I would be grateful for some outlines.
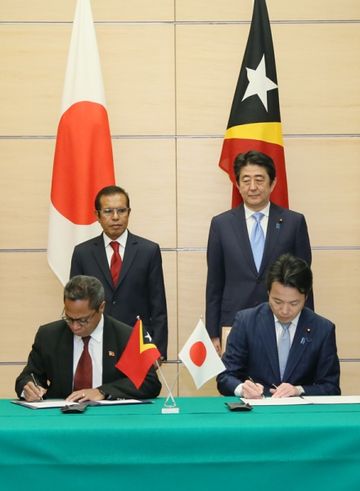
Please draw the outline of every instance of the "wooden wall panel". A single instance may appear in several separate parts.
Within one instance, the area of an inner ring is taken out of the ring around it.
[[[354,57],[360,59],[359,55],[348,46],[360,45],[360,30],[357,24],[316,25],[316,30],[313,25],[276,25],[272,27],[276,55],[283,127],[285,133],[357,133],[360,116],[360,93],[355,81],[360,79],[360,63],[354,63]],[[209,134],[224,133],[226,126],[241,64],[249,29],[249,25],[178,25],[177,30],[177,56],[178,130],[180,134]],[[339,66],[351,66],[351,77],[345,77]],[[308,49],[303,46],[305,38],[307,43]]]
[[[166,21],[173,20],[174,14],[174,0],[156,0],[156,2],[150,2],[147,0],[133,0],[129,2],[125,0],[92,0],[91,3],[93,12],[93,16],[96,21],[110,20],[115,21]],[[66,21],[72,21],[75,9],[76,0],[63,0],[59,1],[37,0],[27,0],[25,9],[23,0],[2,0],[1,5],[1,16],[0,20],[12,21],[55,21],[59,22]]]
[[[12,399],[17,397],[14,389],[16,377],[19,375],[24,365],[0,365],[0,398],[7,398]]]
[[[308,25],[275,25],[272,29],[274,44],[276,48],[276,59],[277,71],[280,94],[283,129],[284,133],[316,133],[321,134],[332,133],[358,133],[360,116],[360,94],[356,81],[360,79],[360,55],[354,46],[360,46],[360,30],[358,24],[330,24]],[[344,78],[344,72],[339,67],[351,67],[351,76]],[[305,38],[307,47],[303,47]]]
[[[63,310],[62,292],[63,288],[48,266],[45,254],[40,252],[11,252],[9,253],[0,253],[0,265],[2,280],[0,284],[0,295],[2,299],[2,321],[0,325],[0,336],[7,341],[0,344],[0,361],[17,362],[26,360],[36,332],[39,326],[60,318]]]
[[[5,232],[0,235],[0,248],[11,249],[36,248],[46,248],[48,232],[48,214],[50,198],[50,188],[55,140],[0,139],[0,163],[1,183],[0,206],[3,211],[1,221],[2,227]]]
[[[180,350],[196,326],[201,316],[205,321],[205,293],[206,271],[206,258],[204,252],[189,252],[183,251],[178,253],[178,313],[179,331],[178,335],[179,339],[179,350]]]
[[[358,279],[360,275],[360,250],[350,250],[346,251],[340,250],[317,250],[313,252],[313,263],[315,306],[317,312],[333,321],[336,325],[337,344],[340,358],[356,358],[360,360],[360,341],[359,318],[360,292],[358,285]]]
[[[175,178],[176,168],[174,139],[114,139],[113,145],[116,179],[117,184],[124,187],[130,195],[132,212],[130,216],[129,227],[132,232],[155,241],[165,248],[176,247],[176,210],[176,183]]]
[[[342,138],[307,139],[301,138],[285,139],[286,162],[289,194],[290,208],[305,214],[307,220],[312,246],[326,246],[330,247],[359,246],[360,242],[360,217],[356,210],[360,210],[360,194],[359,190],[360,176],[360,138]]]
[[[340,367],[341,373],[340,384],[341,390],[343,395],[360,395],[359,370],[359,363],[351,362],[343,362]]]
[[[337,20],[342,19],[358,19],[360,15],[360,8],[359,3],[355,0],[347,0],[340,2],[336,0],[304,0],[296,4],[285,0],[268,0],[267,4],[270,20],[294,20],[298,21],[317,19]],[[222,0],[213,0],[210,2],[206,0],[176,0],[176,12],[178,20],[197,21],[195,20],[214,21],[225,21],[250,20],[252,13],[252,1],[248,0],[228,0],[225,2]]]
[[[174,38],[172,26],[166,24],[116,25],[100,25],[96,28],[111,130],[113,134],[121,133],[130,134],[170,134],[174,132],[175,124],[174,93]],[[0,103],[5,117],[0,119],[0,134],[13,135],[55,135],[60,114],[62,91],[71,31],[71,25],[56,24],[52,26],[48,24],[0,24],[0,56],[3,61],[3,74],[0,80]],[[149,63],[141,63],[145,58]]]
[[[0,56],[2,63],[0,82],[0,103],[2,110],[2,117],[0,121],[0,134],[9,135],[55,135],[57,126],[60,110],[68,47],[70,41],[71,25],[51,24],[0,24]]]
[[[231,203],[231,184],[227,174],[218,167],[218,160],[221,152],[222,140],[218,139],[179,139],[177,147],[177,175],[178,197],[178,247],[206,247],[210,221],[213,216],[229,208]]]
[[[166,135],[173,134],[175,129],[175,71],[174,48],[174,33],[172,25],[164,24],[138,24],[109,24],[97,26],[97,36],[103,71],[105,91],[112,134],[139,135]]]

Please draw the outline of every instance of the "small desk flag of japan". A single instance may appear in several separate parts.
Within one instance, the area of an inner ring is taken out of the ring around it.
[[[147,332],[144,336],[142,320],[138,319],[133,329],[126,346],[123,352],[115,366],[119,371],[121,371],[133,382],[137,389],[139,389],[143,382],[152,365],[159,359],[161,355],[155,344],[151,343],[151,337]]]
[[[188,369],[192,377],[197,388],[198,389],[206,382],[220,373],[225,370],[225,366],[216,351],[209,336],[203,321],[200,319],[196,327],[186,342],[179,354],[180,359]]]

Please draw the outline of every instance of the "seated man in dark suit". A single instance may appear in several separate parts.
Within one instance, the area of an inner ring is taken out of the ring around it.
[[[77,402],[94,401],[110,398],[131,398],[144,399],[157,397],[162,387],[153,366],[139,389],[122,373],[115,366],[126,345],[133,328],[104,314],[105,300],[104,289],[100,281],[93,277],[83,276],[76,276],[67,283],[64,290],[64,308],[62,319],[42,326],[38,329],[27,364],[16,380],[15,390],[18,396],[30,401],[38,400],[43,397],[50,398],[59,398]]]
[[[167,356],[168,328],[167,308],[160,247],[157,243],[131,233],[128,229],[128,223],[131,210],[129,195],[123,188],[116,186],[107,186],[99,191],[95,199],[95,212],[99,223],[103,230],[102,234],[76,246],[72,254],[70,277],[77,275],[87,275],[97,277],[104,286],[106,303],[105,308],[105,313],[133,327],[139,315],[146,330],[151,336],[164,360]]]
[[[306,262],[289,254],[283,254],[270,268],[267,275],[268,302],[253,308],[239,311],[236,315],[231,331],[227,340],[227,346],[223,358],[226,370],[217,376],[218,389],[222,395],[234,395],[247,398],[259,398],[270,393],[274,397],[286,397],[303,395],[340,395],[339,379],[340,372],[335,335],[335,324],[304,306],[312,287],[312,271]]]

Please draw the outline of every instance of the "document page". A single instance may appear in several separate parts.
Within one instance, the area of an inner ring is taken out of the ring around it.
[[[359,404],[360,402],[360,395],[352,395],[348,396],[304,396],[304,398],[308,401],[313,404]]]
[[[11,402],[18,405],[33,409],[40,409],[59,408],[67,406],[75,405],[79,405],[78,404],[77,402],[70,402],[63,399],[49,399],[47,400],[46,400],[30,402],[23,400],[12,400]]]
[[[307,405],[313,403],[301,397],[290,397],[278,398],[266,397],[268,398],[256,399],[251,399],[241,398],[244,402],[249,404],[252,406],[278,406],[283,405],[281,406],[294,405]]]

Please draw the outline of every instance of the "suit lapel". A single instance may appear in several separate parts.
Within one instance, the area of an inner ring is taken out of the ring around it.
[[[121,348],[119,344],[119,340],[116,338],[115,331],[111,328],[109,319],[105,315],[104,318],[103,341],[103,383],[105,383],[110,374],[116,369],[114,368],[119,358],[119,352]]]
[[[101,235],[95,238],[92,244],[91,252],[93,259],[98,265],[103,274],[105,279],[113,289],[113,284],[107,257],[104,244],[103,233]]]
[[[257,276],[257,271],[254,260],[253,256],[247,228],[246,223],[244,206],[243,204],[232,210],[232,227],[236,238],[235,243],[238,250],[238,254],[243,256],[245,264],[249,264]]]
[[[135,236],[128,231],[128,236],[126,244],[124,257],[119,280],[118,287],[122,283],[133,263],[135,259],[138,249],[138,242]]]
[[[59,349],[58,357],[60,364],[58,368],[59,372],[58,375],[61,381],[61,387],[64,387],[64,393],[71,394],[73,390],[72,384],[73,380],[73,361],[74,341],[73,334],[70,330],[68,326],[66,326],[63,333],[61,341],[59,342],[58,351]]]
[[[267,355],[268,359],[273,375],[274,380],[279,380],[280,376],[279,369],[278,355],[276,339],[274,316],[269,306],[265,305],[263,314],[259,318],[261,325],[259,331],[259,336],[261,340],[265,347],[265,352]]]
[[[269,264],[275,247],[281,235],[282,230],[283,226],[283,218],[282,220],[283,211],[281,208],[271,203],[270,206],[268,224],[267,228],[266,237],[262,262],[260,268],[260,273]]]
[[[309,344],[312,342],[311,325],[312,327],[311,321],[309,322],[308,316],[305,310],[303,310],[300,316],[298,323],[293,341],[291,347],[287,363],[284,374],[284,381],[289,380],[292,374],[300,360],[303,359],[305,351],[309,348]]]

